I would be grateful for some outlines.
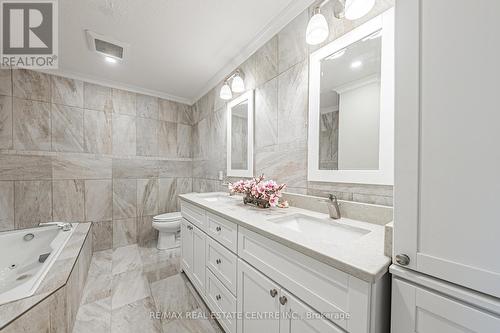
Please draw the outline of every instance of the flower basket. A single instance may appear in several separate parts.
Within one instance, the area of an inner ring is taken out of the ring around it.
[[[286,207],[288,203],[280,203],[280,199],[282,195],[282,191],[286,188],[286,184],[278,185],[274,180],[264,181],[264,175],[259,176],[259,177],[247,180],[240,180],[234,183],[229,184],[229,190],[233,193],[239,193],[244,194],[243,200],[244,204],[251,204],[261,208],[267,208],[279,206],[280,207]]]
[[[247,194],[243,199],[244,204],[251,204],[261,208],[269,208],[271,207],[269,201],[264,199],[261,199],[253,197],[252,196]]]

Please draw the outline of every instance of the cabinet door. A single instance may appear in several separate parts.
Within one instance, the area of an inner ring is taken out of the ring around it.
[[[282,290],[281,295],[282,299],[279,300],[283,303],[281,311],[280,333],[342,333],[344,331],[326,319],[319,317],[319,314],[286,291]]]
[[[280,303],[279,305],[280,290],[278,285],[247,264],[243,260],[238,260],[238,292],[237,305],[238,313],[242,314],[241,318],[238,322],[238,333],[279,333],[279,319]],[[258,315],[266,315],[271,318],[259,318]]]
[[[500,31],[500,21],[493,13],[500,13],[500,1],[480,1],[473,7],[466,1],[446,0],[398,0],[396,6],[396,110],[394,254],[407,254],[410,260],[406,267],[500,298],[500,261],[496,256],[500,251],[498,236],[500,232],[498,197],[500,190],[500,155],[495,143],[500,142],[498,102],[498,86],[500,50],[500,39],[491,37],[492,31]],[[466,46],[456,41],[457,36],[466,42]]]
[[[184,270],[187,275],[191,276],[192,272],[193,260],[193,230],[194,228],[187,220],[183,219],[181,225],[181,262]]]
[[[205,279],[206,269],[205,265],[206,259],[206,234],[196,227],[193,227],[193,250],[192,271],[193,283],[199,292],[203,294],[205,293]]]
[[[467,332],[488,333],[498,333],[500,329],[500,317],[498,317],[442,295],[422,288],[406,281],[394,278],[392,285],[392,311],[391,332],[396,333],[433,333],[437,332],[444,333],[463,333]]]

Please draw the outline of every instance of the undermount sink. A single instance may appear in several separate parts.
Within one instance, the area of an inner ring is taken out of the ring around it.
[[[344,243],[353,241],[371,232],[370,231],[362,228],[347,225],[339,223],[335,220],[318,218],[302,214],[293,214],[291,215],[269,219],[268,221],[275,223],[285,228],[309,237],[313,237],[322,241],[334,244]]]
[[[227,201],[234,200],[234,197],[233,197],[226,193],[208,193],[206,194],[200,194],[200,197],[204,200],[208,201],[208,202]]]

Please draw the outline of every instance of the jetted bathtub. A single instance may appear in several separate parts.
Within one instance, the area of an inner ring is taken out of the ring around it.
[[[66,231],[56,225],[48,225],[35,228],[3,232],[0,232],[0,305],[6,303],[33,295],[69,239],[74,229],[74,225]]]

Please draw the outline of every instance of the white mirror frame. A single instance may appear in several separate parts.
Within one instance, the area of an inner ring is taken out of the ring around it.
[[[254,135],[254,91],[251,90],[238,97],[228,103],[227,108],[227,176],[240,177],[253,177],[253,157]],[[247,131],[248,135],[247,140],[247,163],[248,167],[246,170],[238,169],[232,169],[231,162],[231,149],[232,113],[232,108],[246,100],[248,100],[248,126]]]
[[[314,181],[345,183],[354,183],[388,185],[393,185],[394,181],[394,59],[394,9],[392,8],[337,39],[311,54],[310,58],[309,93],[308,167],[308,181]],[[324,58],[356,42],[382,28],[381,73],[379,151],[379,170],[319,170],[319,134],[320,94],[321,62]]]

